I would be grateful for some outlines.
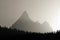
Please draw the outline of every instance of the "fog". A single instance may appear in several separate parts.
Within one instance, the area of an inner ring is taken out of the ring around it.
[[[0,0],[0,24],[3,26],[7,25],[5,26],[9,27],[13,24],[15,23],[13,22],[16,22],[25,10],[27,11],[29,16],[31,19],[32,20],[35,22],[37,21],[42,24],[43,23],[45,22],[43,21],[47,21],[51,26],[51,27],[54,31],[59,30],[60,30],[60,22],[59,24],[60,20],[59,22],[60,18],[60,0]]]

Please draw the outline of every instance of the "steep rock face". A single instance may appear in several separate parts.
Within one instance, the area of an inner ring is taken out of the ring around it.
[[[11,28],[15,28],[21,30],[27,31],[38,32],[48,32],[52,31],[52,29],[48,23],[46,22],[45,22],[42,24],[41,24],[38,22],[33,22],[29,17],[26,11],[24,11],[24,12],[20,18],[13,24]]]
[[[32,30],[32,24],[34,24],[34,23],[29,17],[26,11],[24,11],[24,12],[20,18],[12,25],[12,29],[13,28],[24,30]]]

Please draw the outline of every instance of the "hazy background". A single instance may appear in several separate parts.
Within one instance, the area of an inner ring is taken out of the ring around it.
[[[27,11],[30,18],[34,21],[39,21],[40,23],[44,23],[42,22],[46,21],[50,24],[54,31],[59,30],[60,30],[60,0],[0,0],[0,24],[3,26],[7,25],[5,26],[10,27],[16,20],[17,22],[17,19],[21,16],[24,11]]]

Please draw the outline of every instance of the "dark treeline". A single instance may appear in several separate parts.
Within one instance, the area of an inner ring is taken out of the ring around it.
[[[0,38],[5,39],[9,39],[13,40],[11,39],[16,40],[60,40],[60,31],[57,31],[56,33],[50,32],[52,33],[42,33],[30,32],[19,30],[21,31],[18,30],[9,28],[3,27],[0,26]]]

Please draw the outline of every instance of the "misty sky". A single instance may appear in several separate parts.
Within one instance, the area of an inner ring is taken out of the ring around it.
[[[60,29],[60,0],[0,0],[0,24],[4,26],[5,26],[5,25],[9,27],[16,21],[17,21],[17,19],[21,16],[24,11],[27,11],[30,18],[34,21],[39,21],[40,23],[44,23],[42,22],[46,21],[50,24],[53,29],[54,31],[55,29],[55,31]]]

